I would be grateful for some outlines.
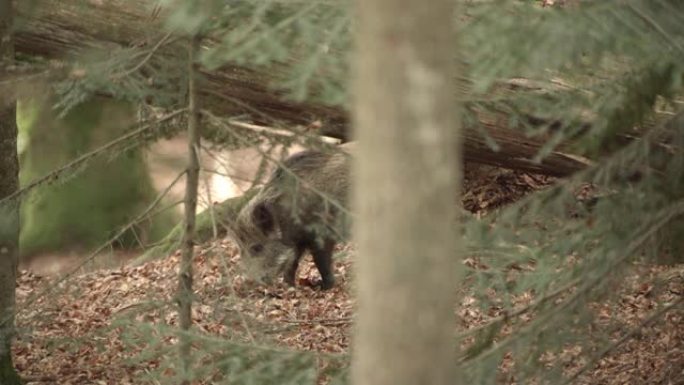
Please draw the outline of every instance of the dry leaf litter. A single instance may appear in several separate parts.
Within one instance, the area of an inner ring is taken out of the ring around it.
[[[63,279],[59,277],[41,277],[25,271],[19,275],[17,290],[19,313],[17,318],[18,336],[13,350],[16,367],[29,384],[128,384],[149,383],[143,379],[161,365],[162,357],[151,355],[141,362],[131,358],[144,351],[148,335],[133,333],[116,320],[125,319],[138,325],[175,326],[177,321],[173,299],[177,284],[178,252],[167,258],[132,267],[96,271]],[[279,285],[268,287],[247,282],[239,270],[239,257],[234,245],[228,238],[196,248],[194,286],[196,297],[193,307],[194,329],[209,336],[239,342],[265,341],[282,348],[337,354],[349,352],[354,304],[351,274],[354,251],[351,245],[338,247],[336,273],[338,285],[326,293],[314,288],[317,274],[310,260],[301,266],[296,289]],[[684,315],[681,307],[672,310],[611,351],[577,381],[583,384],[684,384]],[[684,287],[684,268],[680,266],[637,266],[621,287],[618,303],[594,303],[597,320],[591,327],[619,327],[624,331],[638,326],[656,309],[682,299]],[[494,209],[553,182],[550,178],[490,168],[473,175],[466,173],[464,183],[464,206],[473,213]],[[502,315],[501,308],[494,305],[488,310],[482,310],[473,297],[465,293],[457,311],[459,327],[464,330],[480,327]],[[576,370],[585,363],[574,359],[580,352],[570,348],[562,354],[545,359],[566,361],[568,371]],[[506,356],[499,367],[501,383],[517,383],[511,375],[512,360]],[[527,294],[516,299],[516,307],[523,308],[534,300],[533,295]],[[164,342],[162,348],[173,349],[175,338],[170,334],[160,337]],[[613,340],[617,340],[625,333],[616,333]],[[467,259],[465,263],[476,264],[475,260]]]

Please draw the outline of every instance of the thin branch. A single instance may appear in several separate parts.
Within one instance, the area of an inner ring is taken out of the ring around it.
[[[59,382],[59,378],[55,376],[28,376],[22,375],[21,378],[25,381],[31,383],[35,382],[44,383],[54,384]]]
[[[524,314],[536,308],[566,292],[577,285],[581,280],[576,279],[563,286],[537,299],[528,305],[514,311],[492,319],[487,323],[469,329],[461,333],[457,334],[456,338],[461,339],[465,338],[480,331],[490,327],[500,322],[506,321]]]
[[[212,226],[212,231],[213,237],[215,240],[218,236],[218,232],[215,211],[213,206],[211,189],[210,185],[211,181],[211,176],[207,173],[205,173],[204,184],[206,197],[205,202],[209,211],[210,219]],[[203,148],[205,146],[200,146]],[[201,167],[201,172],[203,169]]]
[[[676,39],[671,36],[655,21],[651,17],[647,15],[641,10],[636,7],[632,2],[627,2],[628,8],[632,10],[635,14],[645,22],[665,39],[669,44],[675,48],[681,52],[679,53],[684,53],[684,49],[680,43]]]
[[[230,124],[225,123],[219,118],[215,116],[210,112],[202,109],[202,114],[208,118],[213,124],[223,127],[231,131],[234,136],[241,142],[245,144],[249,143],[247,139],[235,131],[230,128]],[[313,192],[321,197],[327,202],[334,206],[346,215],[352,216],[353,215],[347,208],[343,206],[336,200],[329,197],[321,191],[309,185],[308,188]],[[271,161],[287,173],[300,181],[300,178],[295,174],[279,160],[271,156],[257,146],[255,148],[262,156]]]
[[[137,71],[148,62],[157,50],[164,45],[169,38],[173,33],[169,32],[159,40],[159,41],[149,52],[136,66],[129,70],[123,73],[115,76],[117,78],[121,78],[126,77],[133,73]]]
[[[660,309],[641,322],[637,326],[633,328],[619,339],[607,346],[593,357],[590,362],[586,364],[565,381],[562,385],[567,385],[572,383],[581,375],[592,368],[604,357],[628,340],[634,337],[640,333],[642,329],[656,321],[666,313],[671,310],[683,304],[684,304],[684,297],[680,297],[678,300]]]
[[[328,136],[316,135],[308,135],[302,132],[297,132],[288,128],[287,124],[281,123],[278,119],[267,113],[243,101],[218,92],[218,91],[208,89],[202,91],[208,94],[226,101],[268,122],[272,123],[274,127],[260,126],[233,120],[229,120],[228,124],[247,129],[252,129],[258,132],[265,131],[271,133],[275,136],[290,137],[295,136],[302,137],[306,137],[314,140],[324,138],[324,141],[329,141],[338,140],[340,139]],[[208,113],[211,114],[211,112],[202,110],[204,114]]]
[[[188,331],[192,324],[192,312],[193,258],[196,233],[195,226],[197,206],[200,163],[199,159],[200,145],[200,130],[198,102],[197,78],[197,54],[201,40],[200,35],[194,35],[188,43],[188,119],[188,163],[186,177],[186,185],[184,207],[185,218],[178,282],[177,300],[178,304],[179,326],[182,331]],[[182,385],[190,385],[189,374],[192,366],[191,347],[191,342],[184,333],[179,338],[179,354],[182,365]]]
[[[258,133],[267,133],[274,136],[280,136],[286,138],[291,138],[295,136],[301,137],[306,135],[302,133],[289,130],[275,128],[266,126],[262,126],[238,121],[233,120],[229,120],[228,124],[241,128],[248,129]],[[337,144],[342,143],[340,139],[323,135],[315,135],[314,137],[319,139],[324,142],[331,144]]]
[[[303,320],[284,320],[284,322],[294,324],[317,324],[334,326],[348,324],[353,322],[353,317],[342,317],[340,318],[323,319]]]
[[[253,180],[251,179],[241,177],[231,174],[216,170],[217,169],[203,167],[202,170],[204,172],[209,173],[239,181],[243,182],[252,183],[253,183]]]

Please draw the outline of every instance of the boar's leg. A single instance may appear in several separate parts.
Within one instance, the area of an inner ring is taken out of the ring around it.
[[[321,276],[321,289],[327,290],[333,287],[335,283],[334,273],[332,267],[332,253],[336,242],[332,240],[324,240],[322,245],[316,242],[311,246],[311,252],[316,266]]]
[[[295,247],[295,255],[293,260],[286,268],[284,274],[284,281],[291,286],[295,286],[295,281],[296,273],[298,268],[299,262],[304,252],[304,248],[299,246]]]

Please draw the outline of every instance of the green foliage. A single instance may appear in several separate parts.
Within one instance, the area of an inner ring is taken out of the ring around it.
[[[140,380],[154,382],[163,376],[167,382],[184,378],[192,380],[203,380],[210,379],[215,384],[314,384],[319,375],[325,375],[328,380],[337,381],[345,375],[344,369],[348,364],[344,356],[287,350],[273,346],[263,335],[256,335],[257,340],[244,341],[230,334],[219,337],[206,335],[194,330],[185,333],[193,342],[194,351],[193,360],[198,363],[192,371],[184,375],[177,370],[181,367],[178,351],[173,345],[168,344],[168,340],[178,337],[178,329],[169,325],[133,321],[128,317],[120,317],[112,326],[124,331],[122,338],[128,350],[139,352],[130,360],[130,364],[142,364],[150,360],[159,360],[159,364],[148,373],[148,377]],[[160,306],[158,311],[174,313],[174,307]],[[317,365],[325,364],[326,369],[318,370]]]
[[[272,1],[255,2],[237,1],[224,6],[216,28],[211,29],[211,36],[220,39],[218,44],[212,47],[203,57],[203,63],[210,68],[216,68],[228,62],[258,67],[263,67],[277,63],[281,64],[279,73],[276,78],[276,87],[289,91],[289,96],[297,100],[314,98],[330,104],[341,104],[344,100],[344,80],[348,71],[345,56],[338,54],[349,50],[349,37],[350,21],[343,3],[331,2],[312,2],[308,3]],[[234,22],[237,20],[246,20],[247,22]]]
[[[532,196],[483,222],[471,222],[467,228],[471,251],[487,262],[487,271],[471,271],[481,285],[473,291],[482,295],[484,287],[493,283],[499,292],[514,295],[527,291],[543,295],[578,279],[586,280],[583,293],[566,305],[578,311],[595,296],[602,295],[601,286],[620,277],[619,272],[646,247],[654,246],[646,240],[677,221],[680,211],[682,171],[680,147],[683,133],[681,101],[684,30],[680,21],[684,11],[681,2],[663,1],[591,2],[576,8],[552,10],[521,2],[492,1],[468,7],[467,20],[462,30],[464,53],[474,96],[481,94],[480,101],[465,101],[468,107],[506,111],[515,125],[522,124],[526,115],[552,119],[560,125],[548,125],[530,133],[558,134],[560,139],[586,137],[577,149],[595,153],[595,149],[602,148],[603,159],[596,166],[549,190]],[[572,191],[582,183],[590,183],[605,194],[590,212],[580,207]],[[518,77],[529,79],[530,88],[503,93],[495,89],[504,80]],[[644,135],[625,146],[601,147],[626,133]],[[521,266],[526,266],[512,287],[508,275]],[[558,306],[550,306],[550,313],[557,312],[560,319],[572,313],[558,312]],[[550,322],[549,328],[558,328],[559,322]]]
[[[485,218],[466,222],[467,254],[482,266],[469,269],[464,281],[469,294],[485,309],[496,307],[506,316],[475,330],[459,332],[459,343],[474,337],[459,361],[467,383],[495,383],[502,358],[510,353],[515,363],[515,378],[518,383],[560,383],[568,379],[560,361],[549,363],[544,359],[569,347],[580,347],[588,363],[609,337],[591,328],[591,303],[611,297],[611,285],[618,284],[635,260],[651,262],[654,255],[678,249],[684,211],[684,113],[681,101],[684,71],[684,2],[673,0],[584,1],[580,6],[545,9],[530,1],[493,0],[466,2],[459,13],[459,56],[467,76],[462,79],[466,126],[484,133],[477,116],[483,113],[505,114],[511,127],[549,140],[538,156],[538,161],[566,140],[573,140],[572,151],[590,156],[597,162],[589,169]],[[100,52],[73,65],[72,77],[57,85],[60,109],[68,111],[101,91],[137,103],[176,109],[183,105],[187,73],[174,36],[201,33],[206,43],[201,62],[208,69],[237,64],[274,75],[273,92],[284,92],[290,98],[345,106],[348,96],[351,15],[348,2],[220,1],[166,1],[172,8],[167,21],[168,33],[155,47],[121,49],[104,54]],[[195,377],[217,376],[219,383],[314,383],[314,362],[311,353],[278,351],[263,341],[254,345],[192,333],[199,365]],[[206,112],[207,138],[234,148],[256,143],[262,138],[231,125],[231,117],[219,117]],[[144,340],[149,358],[172,352],[156,351],[158,341],[175,333],[170,328],[136,324],[128,328],[131,343]],[[581,186],[590,186],[599,197],[594,206],[579,203],[574,192]],[[292,138],[265,134],[264,142],[291,144]],[[529,293],[535,300],[521,309],[517,299]],[[347,366],[342,364],[332,377],[344,382]],[[172,359],[160,370],[175,367]]]
[[[535,132],[558,135],[556,143],[564,138],[582,136],[586,138],[578,149],[594,154],[608,142],[616,140],[616,135],[628,132],[654,115],[654,108],[659,97],[671,98],[681,91],[683,77],[684,35],[680,20],[684,10],[680,1],[660,1],[594,2],[579,7],[553,11],[518,2],[494,1],[470,8],[469,19],[463,30],[464,49],[473,92],[485,96],[500,80],[518,77],[536,81],[538,85],[524,96],[517,92],[513,98],[500,98],[477,104],[481,108],[503,109],[560,122],[559,126],[546,125]]]
[[[136,104],[167,108],[173,108],[184,103],[186,78],[184,63],[175,58],[176,47],[171,35],[159,36],[152,47],[136,47],[97,49],[88,50],[73,61],[69,62],[69,76],[53,84],[52,88],[57,97],[53,107],[63,116],[78,105],[100,95],[107,95],[119,100],[125,100]]]
[[[467,350],[460,363],[469,383],[495,383],[497,367],[506,353],[514,358],[518,382],[535,379],[555,383],[563,380],[562,361],[543,366],[544,357],[572,346],[583,346],[586,353],[597,349],[596,343],[608,339],[597,331],[590,336],[582,326],[591,323],[590,303],[608,296],[607,287],[617,282],[640,255],[651,256],[670,245],[665,237],[656,245],[652,239],[682,220],[682,154],[679,150],[683,134],[681,102],[684,50],[683,6],[677,1],[598,2],[568,9],[543,9],[532,3],[504,1],[476,2],[464,5],[460,55],[467,70],[465,104],[471,126],[478,126],[476,114],[484,112],[506,113],[511,127],[551,138],[538,159],[567,139],[574,139],[574,151],[600,158],[594,167],[551,189],[535,195],[484,220],[467,223],[468,250],[487,268],[470,270],[466,282],[474,284],[469,289],[483,307],[497,305],[504,314],[535,314],[532,322],[513,316],[505,322],[514,332],[504,335],[499,321],[475,334],[476,342]],[[215,68],[227,63],[258,66],[271,65],[291,80],[277,84],[295,97],[321,101],[314,89],[334,88],[348,78],[347,59],[349,44],[346,4],[329,2],[309,4],[262,2],[240,15],[235,2],[226,14],[248,23],[225,22],[214,33],[222,39],[205,54],[204,63]],[[573,191],[583,184],[592,186],[602,195],[593,209],[582,208]],[[530,292],[538,299],[524,312],[516,308],[516,298]],[[511,91],[506,82],[512,78],[524,78],[531,86]],[[335,97],[321,100],[344,105],[346,91],[342,86]],[[331,55],[320,55],[322,47],[335,47]],[[491,303],[491,289],[501,302]],[[545,123],[532,125],[530,116]],[[641,139],[626,139],[638,135]]]

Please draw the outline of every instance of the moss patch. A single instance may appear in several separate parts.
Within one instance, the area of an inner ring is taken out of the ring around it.
[[[89,164],[85,170],[69,180],[56,182],[52,185],[38,188],[27,197],[22,208],[22,224],[20,240],[21,256],[29,256],[37,253],[92,248],[104,242],[122,226],[140,213],[157,196],[149,177],[142,151],[138,149],[124,152],[113,158],[96,159]],[[85,103],[68,113],[64,118],[58,119],[47,103],[35,102],[21,104],[19,112],[20,131],[27,136],[26,151],[22,154],[20,179],[23,186],[38,177],[45,175],[69,161],[122,135],[134,121],[135,112],[130,104],[111,100],[99,99]],[[162,217],[149,221],[126,233],[115,246],[123,248],[131,248],[157,240],[167,233],[174,221],[170,212]]]

